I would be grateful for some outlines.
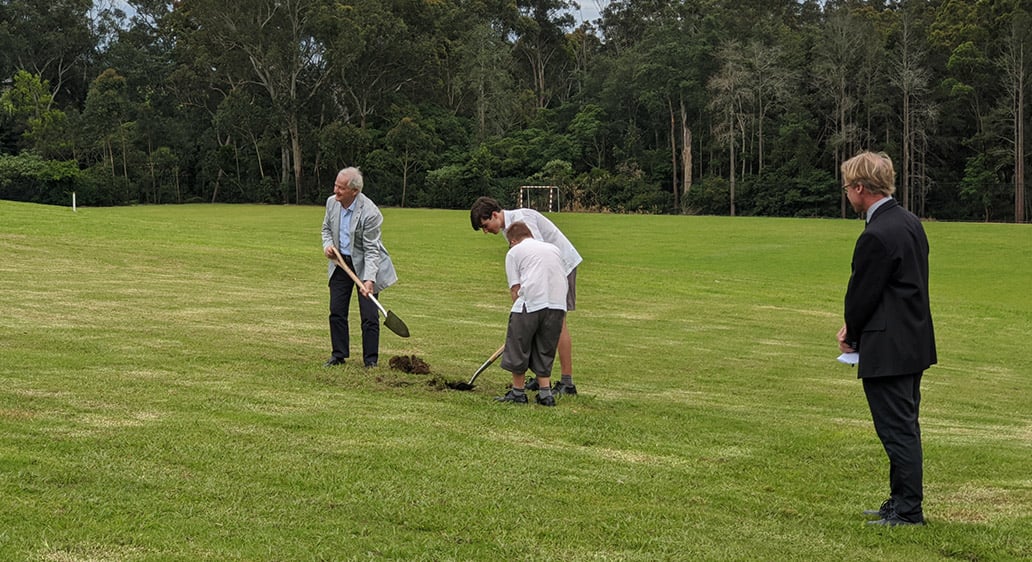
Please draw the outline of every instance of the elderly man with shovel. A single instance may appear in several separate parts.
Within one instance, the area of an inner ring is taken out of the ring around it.
[[[352,288],[358,286],[362,336],[363,362],[366,367],[375,367],[378,362],[379,328],[379,304],[375,297],[398,280],[391,258],[381,241],[382,214],[376,205],[362,193],[363,178],[359,168],[349,167],[340,171],[336,177],[333,195],[327,199],[322,231],[323,253],[329,259],[328,268],[330,299],[330,312],[329,319],[332,353],[324,366],[343,365],[350,354],[348,318]],[[384,313],[388,318],[386,325],[400,335],[408,336],[407,327],[401,335],[399,329],[392,324],[391,314]]]

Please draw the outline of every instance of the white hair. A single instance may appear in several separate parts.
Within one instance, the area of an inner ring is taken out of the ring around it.
[[[355,167],[347,167],[342,169],[338,173],[338,178],[343,179],[346,186],[357,191],[361,192],[363,187],[363,177],[359,168]]]

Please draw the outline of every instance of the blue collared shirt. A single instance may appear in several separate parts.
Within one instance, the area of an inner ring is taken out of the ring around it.
[[[342,209],[340,216],[339,228],[340,238],[340,243],[339,250],[342,255],[347,256],[351,256],[351,240],[350,225],[354,210],[355,202],[351,202],[353,203],[347,208]]]
[[[878,208],[893,198],[887,196],[879,200],[870,206],[867,210],[865,219],[865,223],[869,223],[870,219],[873,214]]]

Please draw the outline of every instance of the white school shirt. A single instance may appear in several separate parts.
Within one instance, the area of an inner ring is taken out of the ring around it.
[[[566,310],[566,300],[568,284],[559,249],[552,244],[528,238],[511,248],[506,255],[505,263],[509,288],[519,283],[520,289],[511,309],[512,312],[533,312],[544,309]]]
[[[552,244],[559,249],[564,266],[564,276],[570,273],[581,263],[582,258],[573,245],[553,223],[539,212],[532,209],[521,208],[513,210],[503,210],[505,228],[506,232],[509,227],[516,222],[524,222],[530,229],[534,239]]]

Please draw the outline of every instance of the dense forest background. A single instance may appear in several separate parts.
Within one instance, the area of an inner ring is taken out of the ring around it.
[[[331,191],[336,169],[355,164],[366,172],[366,190],[380,205],[467,208],[477,195],[490,194],[511,205],[521,184],[557,185],[563,209],[777,216],[846,216],[837,164],[862,149],[886,151],[898,166],[898,200],[920,216],[936,219],[1026,221],[1031,209],[1025,195],[1025,142],[1032,68],[1032,0],[612,0],[596,20],[576,25],[567,0],[209,0],[98,2],[87,0],[0,0],[0,198],[68,205],[72,191],[83,205],[155,204],[204,201],[320,204]]]

